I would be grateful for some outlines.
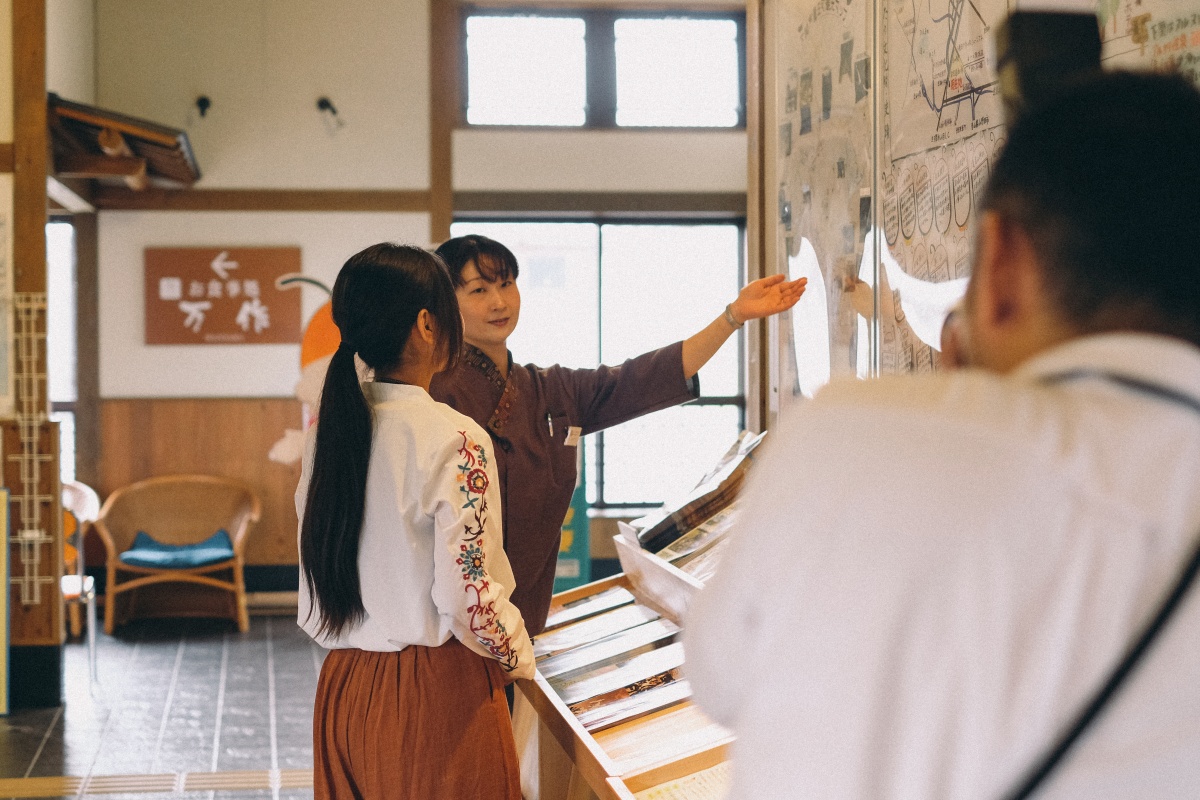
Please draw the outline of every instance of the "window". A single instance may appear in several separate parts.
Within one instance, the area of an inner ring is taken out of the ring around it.
[[[584,20],[577,18],[518,16],[472,16],[466,22],[468,101],[467,121],[471,124],[492,125],[516,124],[576,126],[585,123],[586,108]]]
[[[733,14],[674,14],[591,10],[532,14],[492,11],[476,11],[465,18],[466,120],[469,125],[541,125],[603,127],[697,127],[728,128],[744,126],[744,16]]]
[[[615,363],[689,336],[707,325],[735,295],[742,275],[742,228],[736,223],[556,222],[461,222],[452,225],[452,236],[478,233],[501,241],[514,252],[520,265],[521,319],[508,344],[517,362],[584,367]],[[693,403],[649,415],[585,438],[584,447],[589,502],[595,507],[653,506],[690,490],[733,442],[744,423],[745,396],[742,381],[742,337],[736,336],[700,371],[702,397]]]
[[[48,366],[47,389],[51,406],[50,419],[60,422],[60,480],[75,480],[75,413],[78,396],[77,380],[76,329],[76,270],[74,225],[64,222],[51,222],[46,226],[47,244],[47,362]]]
[[[621,126],[690,126],[735,127],[740,123],[741,97],[739,62],[738,25],[731,19],[622,18],[615,21],[616,87],[616,123]]]

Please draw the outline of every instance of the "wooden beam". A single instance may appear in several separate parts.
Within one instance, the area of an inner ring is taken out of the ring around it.
[[[98,133],[97,142],[104,154],[110,157],[117,158],[133,157],[134,155],[121,133],[113,127],[105,127]],[[146,170],[146,161],[142,158],[142,167],[140,171],[124,176],[124,180],[127,186],[137,192],[146,189],[150,183]]]
[[[74,214],[86,214],[95,212],[95,207],[71,188],[55,177],[48,175],[46,179],[47,185],[47,194],[49,198],[65,211]]]
[[[765,179],[767,136],[763,117],[767,100],[764,78],[768,65],[766,61],[767,10],[763,0],[752,0],[747,3],[745,23],[746,56],[745,71],[746,78],[745,97],[748,152],[746,234],[746,280],[751,281],[776,271],[776,265],[766,263],[766,240],[774,235],[775,216],[766,212],[771,207],[765,198],[769,182]],[[768,423],[771,394],[771,375],[776,366],[768,363],[771,350],[769,324],[751,326],[747,339],[747,367],[746,384],[749,389],[747,423],[751,430],[764,430]]]
[[[460,115],[460,97],[462,50],[460,46],[460,10],[456,0],[430,0],[430,239],[434,242],[441,242],[449,237],[454,211],[454,199],[452,169],[452,136]]]
[[[11,174],[14,170],[14,148],[12,142],[0,143],[0,173],[6,173]]]
[[[57,176],[87,178],[110,177],[127,178],[141,176],[145,177],[147,164],[145,159],[132,156],[114,156],[79,153],[66,153],[57,157],[56,170]]]
[[[147,129],[146,127],[129,122],[89,113],[85,111],[56,103],[55,110],[59,117],[73,119],[84,123],[114,130],[120,134],[130,135],[172,148],[178,146],[178,139],[174,136]]]
[[[539,214],[597,216],[641,215],[727,218],[744,216],[747,211],[747,197],[744,193],[570,192],[455,192],[454,207],[461,214],[510,215],[535,215]]]
[[[426,191],[326,190],[159,189],[153,188],[138,192],[116,187],[101,186],[96,188],[92,202],[99,210],[238,211],[340,211],[430,213],[430,193]]]

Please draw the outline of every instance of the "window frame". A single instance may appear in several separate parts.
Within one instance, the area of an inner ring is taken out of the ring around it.
[[[597,256],[598,281],[603,282],[603,275],[600,271],[603,260],[603,226],[610,225],[683,226],[714,225],[734,225],[738,232],[737,285],[739,289],[747,284],[747,220],[745,216],[681,215],[580,214],[563,215],[525,214],[518,212],[492,213],[468,213],[455,214],[454,224],[489,223],[590,223],[597,225],[599,237]],[[732,406],[738,408],[739,430],[747,429],[749,380],[747,359],[749,347],[746,332],[744,327],[733,334],[738,350],[738,395],[705,395],[680,405],[699,406]],[[668,498],[657,501],[650,499],[626,502],[606,501],[604,493],[604,444],[605,430],[600,430],[588,437],[587,446],[595,449],[594,462],[600,466],[593,479],[596,487],[596,500],[589,502],[589,509],[602,515],[615,512],[640,512],[661,507]],[[599,306],[599,346],[603,348],[603,294],[599,293],[597,299]],[[681,331],[680,336],[687,336],[694,332]],[[597,353],[598,363],[603,363]]]
[[[71,310],[75,335],[74,362],[66,367],[73,374],[75,381],[75,397],[71,400],[59,400],[49,399],[48,403],[50,415],[70,414],[73,420],[70,450],[74,457],[69,469],[62,461],[63,438],[60,430],[60,476],[64,471],[77,478],[79,461],[78,445],[79,435],[79,422],[82,405],[80,399],[81,392],[80,379],[81,346],[85,340],[80,327],[80,231],[75,218],[69,215],[49,214],[44,227],[48,236],[50,224],[68,224],[72,229],[72,306]],[[56,265],[50,263],[48,247],[47,270],[55,269]],[[47,370],[51,356],[47,343]],[[47,376],[47,394],[49,397],[49,376]]]
[[[473,130],[545,130],[560,131],[605,130],[670,132],[716,132],[745,131],[747,127],[747,65],[746,18],[745,11],[685,9],[626,9],[596,6],[463,6],[459,21],[459,92],[458,127]],[[739,92],[738,121],[735,126],[621,126],[616,123],[616,76],[615,21],[620,18],[660,19],[665,18],[731,20],[737,27],[738,79]],[[469,86],[467,44],[467,19],[475,16],[526,16],[583,19],[585,24],[586,103],[584,124],[578,126],[510,124],[506,125],[474,124],[468,122]]]

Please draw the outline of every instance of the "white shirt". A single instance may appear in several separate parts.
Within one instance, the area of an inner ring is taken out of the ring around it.
[[[1171,586],[1200,534],[1200,414],[1099,378],[1047,383],[1045,377],[1081,369],[1107,370],[1200,398],[1200,350],[1177,340],[1143,335],[1108,335],[1079,339],[1040,355],[1006,378],[981,372],[834,383],[782,423],[751,474],[731,548],[717,573],[689,611],[685,628],[686,670],[701,706],[736,733],[733,798],[994,799],[1012,788],[1092,695]],[[1039,798],[1200,798],[1200,586],[1195,586],[1138,670],[1045,786]]]
[[[358,564],[365,618],[336,637],[318,636],[319,608],[310,608],[307,582],[301,569],[298,622],[323,647],[395,652],[409,645],[440,646],[453,635],[478,654],[498,660],[505,671],[520,679],[534,676],[532,646],[519,611],[508,601],[515,581],[502,545],[500,495],[488,435],[469,418],[436,401],[418,386],[368,382],[362,387],[375,416]],[[315,441],[315,427],[311,431],[295,500],[299,519],[303,521]]]

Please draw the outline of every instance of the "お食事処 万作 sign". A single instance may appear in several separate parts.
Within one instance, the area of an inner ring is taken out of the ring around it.
[[[296,247],[211,247],[207,248],[146,248],[144,252],[145,274],[145,344],[259,344],[299,342],[301,330],[300,296],[298,292],[277,289],[276,278],[301,271],[300,249]]]

